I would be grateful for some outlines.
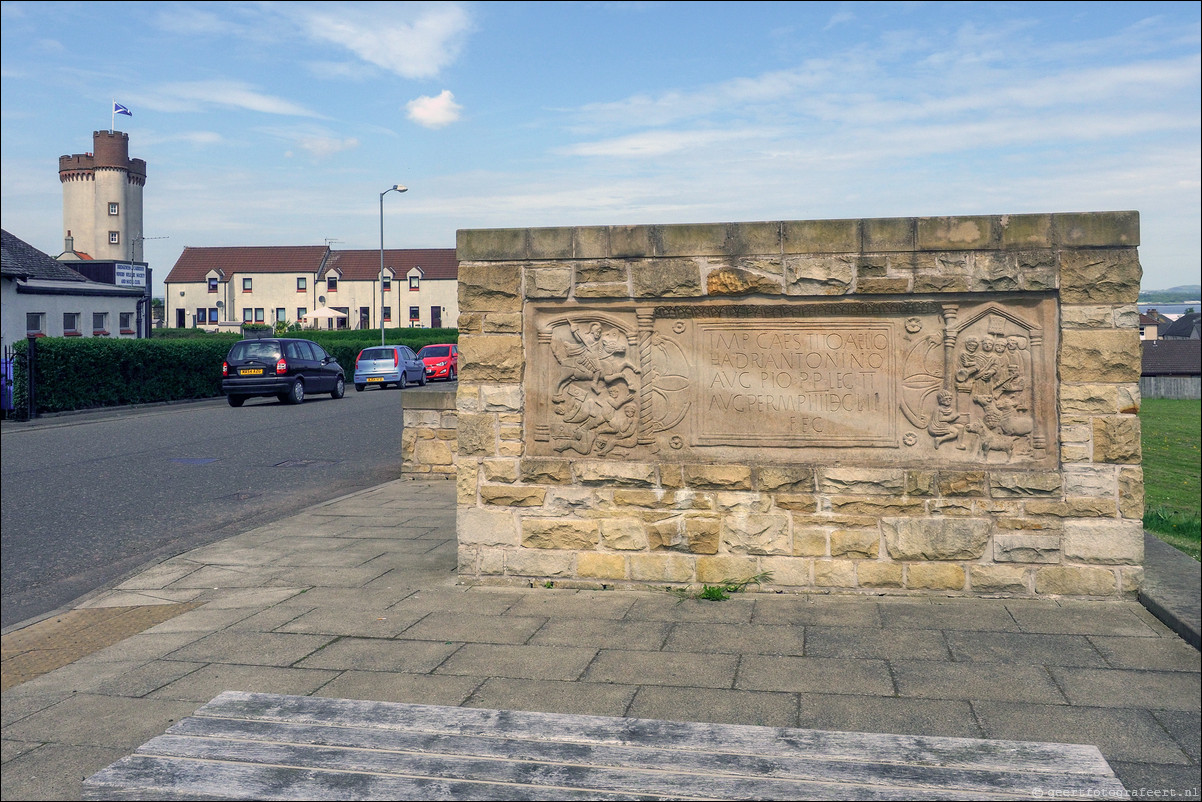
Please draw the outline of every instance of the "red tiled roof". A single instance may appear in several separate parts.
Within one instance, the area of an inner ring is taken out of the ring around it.
[[[398,279],[403,279],[412,267],[419,267],[426,279],[443,279],[458,280],[458,262],[455,249],[445,249],[385,249],[384,254],[384,266],[393,270]],[[380,250],[333,251],[325,269],[337,268],[341,273],[343,280],[369,280],[378,278],[380,270]]]
[[[210,270],[220,270],[227,278],[235,273],[289,273],[300,272],[317,273],[328,250],[327,245],[316,246],[217,247],[186,247],[165,280],[166,283],[198,282],[203,281]]]
[[[1160,375],[1199,375],[1202,371],[1202,340],[1162,340],[1142,340],[1142,364],[1141,375],[1147,376]]]

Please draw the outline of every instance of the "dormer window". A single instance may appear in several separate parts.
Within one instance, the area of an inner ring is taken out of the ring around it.
[[[382,283],[382,291],[387,292],[391,291],[391,284],[392,280],[390,276],[384,276]]]
[[[331,293],[337,292],[338,282],[338,278],[332,275],[327,277],[327,291]]]
[[[416,275],[411,275],[413,276],[409,276],[409,289],[412,291],[418,291],[420,288],[420,276]]]
[[[218,279],[214,277],[208,278],[208,292],[213,293],[218,292]]]

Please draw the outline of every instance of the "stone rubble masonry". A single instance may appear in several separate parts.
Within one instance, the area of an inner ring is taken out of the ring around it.
[[[1136,593],[1141,579],[1143,494],[1138,411],[1139,345],[1136,303],[1140,281],[1138,212],[1091,213],[458,231],[461,373],[455,405],[406,406],[403,450],[407,472],[457,472],[459,571],[461,583],[602,588],[692,587],[759,577],[758,591],[1002,597],[1117,597]],[[989,459],[955,469],[882,465],[851,447],[839,462],[808,460],[801,446],[795,464],[759,464],[751,447],[744,458],[712,464],[660,461],[648,450],[618,450],[609,455],[547,457],[526,454],[527,306],[593,307],[619,301],[649,308],[661,301],[798,302],[905,300],[911,294],[983,301],[996,294],[1054,299],[1058,323],[1055,386],[1045,388],[1055,408],[1053,462],[1029,469]]]

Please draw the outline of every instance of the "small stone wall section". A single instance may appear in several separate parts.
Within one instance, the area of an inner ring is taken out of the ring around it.
[[[464,583],[529,584],[550,581],[561,587],[642,588],[716,583],[771,571],[765,591],[959,595],[1112,597],[1133,594],[1141,583],[1143,491],[1139,421],[1138,212],[459,231],[461,371],[457,399],[457,470],[459,577]],[[1028,470],[985,464],[974,470],[923,469],[857,464],[855,453],[836,466],[821,464],[757,465],[752,452],[738,464],[692,464],[622,459],[530,457],[524,453],[524,309],[528,303],[573,305],[612,301],[767,298],[779,302],[826,298],[901,299],[911,294],[972,296],[1019,292],[1049,295],[1058,302],[1057,414],[1059,467]],[[428,439],[409,430],[415,453],[442,448],[449,438]],[[414,463],[447,465],[443,456]]]
[[[403,393],[402,471],[406,474],[420,474],[450,476],[456,473],[457,429],[457,413],[455,403],[455,393],[449,390],[409,390]]]

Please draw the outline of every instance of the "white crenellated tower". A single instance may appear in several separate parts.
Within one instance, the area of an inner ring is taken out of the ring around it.
[[[63,189],[63,218],[65,250],[86,254],[96,260],[143,262],[143,191],[146,179],[146,162],[141,159],[129,159],[129,135],[119,131],[95,131],[93,153],[60,156],[59,173]]]

